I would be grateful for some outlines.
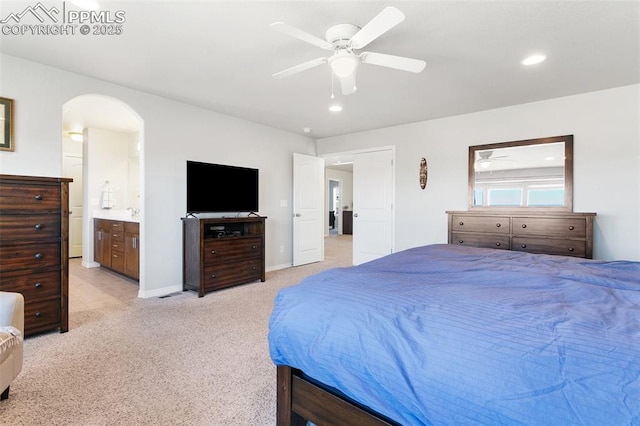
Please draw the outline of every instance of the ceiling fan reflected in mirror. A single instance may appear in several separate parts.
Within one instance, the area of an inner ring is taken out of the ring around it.
[[[333,73],[340,81],[343,94],[347,95],[356,92],[355,70],[359,63],[381,66],[416,73],[422,72],[426,65],[426,61],[386,54],[371,52],[356,53],[355,51],[362,49],[374,40],[397,25],[405,19],[404,14],[396,8],[389,6],[384,9],[362,28],[352,24],[339,24],[331,26],[326,32],[325,40],[282,22],[271,23],[270,27],[274,30],[306,42],[324,50],[333,51],[331,56],[318,58],[294,66],[273,74],[273,78],[284,78],[326,63],[330,65]]]
[[[485,169],[490,167],[493,161],[499,160],[506,161],[511,161],[509,160],[503,160],[508,157],[505,155],[497,156],[493,156],[493,150],[489,150],[485,151],[478,151],[477,154],[478,157],[476,161],[476,165],[481,167]]]

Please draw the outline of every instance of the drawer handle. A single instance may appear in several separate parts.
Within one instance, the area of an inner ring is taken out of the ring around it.
[[[34,226],[35,230],[39,230],[38,231],[42,229],[44,227],[40,224],[37,224]]]
[[[498,241],[496,244],[497,247],[500,247],[501,245],[500,241],[499,243]]]
[[[463,244],[464,241],[462,240],[458,240],[459,245],[460,244]]]
[[[44,198],[39,194],[38,194],[34,196],[35,200],[40,201]]]
[[[113,254],[112,257],[117,258],[118,258],[118,255]]]
[[[522,224],[522,228],[527,228],[527,225],[526,224]]]
[[[118,248],[119,246],[116,244],[113,245],[114,248]]]
[[[43,258],[44,257],[42,253],[37,253],[36,255],[35,253],[35,258],[39,260]]]
[[[40,282],[38,282],[34,284],[34,286],[36,289],[40,289],[42,287],[42,283]]]
[[[252,248],[252,249],[256,249],[257,247],[257,245],[253,245]]]
[[[216,254],[216,251],[215,250],[211,250],[211,254]]]
[[[521,248],[525,248],[528,246],[526,244],[522,244],[521,247]]]
[[[112,234],[114,238],[119,236],[120,235],[113,233],[115,234]]]
[[[254,266],[253,265],[252,270],[256,270],[257,268],[258,267]]]
[[[574,249],[573,247],[569,247],[568,249],[571,253],[572,251],[573,253]]]
[[[496,227],[499,227],[497,228],[501,227],[501,223],[496,223]]]
[[[211,274],[211,278],[214,279],[216,278],[216,275],[215,274]]]
[[[42,317],[42,313],[38,311],[39,312],[35,312],[34,316],[37,318],[41,318]]]
[[[465,225],[464,224],[464,222],[460,221],[459,224],[461,226]]]
[[[568,229],[572,231],[573,230],[575,229],[574,226],[569,226],[569,228]]]

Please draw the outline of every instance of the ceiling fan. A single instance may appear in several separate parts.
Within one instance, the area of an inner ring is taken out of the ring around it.
[[[404,14],[396,8],[389,6],[384,9],[362,28],[352,24],[339,24],[331,26],[326,32],[325,40],[282,22],[276,22],[269,25],[272,29],[329,51],[334,51],[330,57],[322,57],[294,66],[273,74],[273,78],[284,78],[320,65],[328,63],[341,84],[342,93],[346,95],[356,92],[355,70],[359,62],[417,73],[421,72],[426,67],[426,62],[421,60],[373,52],[367,52],[355,53],[380,36],[394,27],[405,19]]]
[[[492,162],[497,160],[500,161],[511,161],[509,160],[503,160],[508,157],[507,155],[495,156],[493,154],[493,150],[487,150],[485,151],[481,151],[477,152],[478,158],[475,162],[482,168],[488,168]]]

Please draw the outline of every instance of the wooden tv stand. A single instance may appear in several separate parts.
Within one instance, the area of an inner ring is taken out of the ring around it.
[[[183,290],[193,290],[198,292],[198,296],[202,297],[209,292],[257,280],[265,281],[265,217],[211,218],[190,218],[182,218],[183,226]]]

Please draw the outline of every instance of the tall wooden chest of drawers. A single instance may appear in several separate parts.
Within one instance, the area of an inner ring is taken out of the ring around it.
[[[31,335],[42,332],[58,329],[62,332],[68,331],[68,185],[73,179],[6,175],[0,175],[0,290],[23,293],[25,301],[25,335]]]
[[[205,293],[257,280],[265,281],[265,223],[266,217],[247,217],[243,218],[183,218],[183,290],[196,290],[201,298]]]
[[[593,219],[596,213],[548,212],[525,211],[520,212],[470,211],[448,211],[448,243],[453,244],[548,254],[592,258],[593,248]]]

